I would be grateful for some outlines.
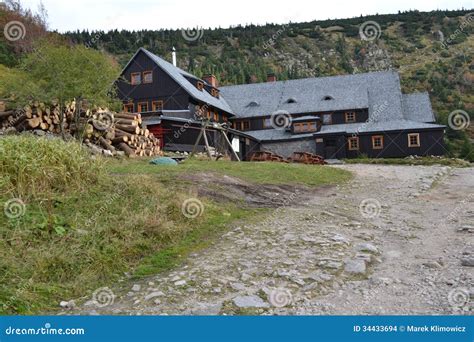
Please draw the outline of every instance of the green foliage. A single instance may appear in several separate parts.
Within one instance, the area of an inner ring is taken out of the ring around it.
[[[75,98],[83,98],[96,105],[111,105],[114,101],[111,96],[113,93],[112,86],[121,71],[111,58],[101,52],[78,45],[61,45],[41,42],[33,52],[26,54],[21,61],[18,69],[10,70],[7,76],[0,79],[0,90],[2,96],[14,95],[15,101],[19,104],[27,103],[32,98],[39,101],[48,102],[58,98],[61,102]]]

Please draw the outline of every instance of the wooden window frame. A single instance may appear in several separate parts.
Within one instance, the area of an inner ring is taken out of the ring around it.
[[[271,117],[267,117],[269,118],[263,118],[263,128],[272,128],[271,119]],[[269,124],[267,126],[266,121],[269,120]]]
[[[149,111],[148,108],[149,110],[148,106],[148,102],[144,102],[146,101],[142,102],[139,102],[137,105],[137,109],[139,113],[145,112],[145,111],[142,110],[142,106],[145,104],[147,108],[146,112],[147,112]]]
[[[222,116],[224,122],[228,122],[228,120],[227,116],[223,115]]]
[[[132,103],[127,103],[123,104],[123,111],[129,113],[133,113],[134,111],[134,104]],[[131,105],[131,111],[128,111],[127,108],[130,108]]]
[[[159,111],[163,110],[164,106],[164,104],[163,100],[155,100],[157,101],[152,101],[152,110],[155,111]],[[160,107],[159,109],[157,108]]]
[[[211,95],[217,98],[219,98],[219,91],[217,89],[213,88],[211,90]]]
[[[142,84],[142,74],[139,72],[134,72],[130,74],[132,75],[131,76],[130,81],[131,85],[138,85]],[[138,83],[134,82],[134,75],[139,75],[140,77],[140,82]]]
[[[421,145],[420,138],[420,134],[418,133],[410,133],[407,135],[408,139],[408,147],[412,148],[413,147],[420,147]],[[416,144],[412,144],[411,142],[411,138],[416,136],[417,142]]]
[[[250,121],[248,120],[244,120],[246,121],[242,121],[242,131],[250,130]],[[245,128],[245,127],[247,123],[247,128]]]
[[[384,147],[384,136],[382,135],[375,135],[371,137],[372,139],[372,149],[383,149]],[[375,142],[379,137],[380,139],[380,146],[375,146]]]
[[[348,143],[348,150],[353,151],[358,151],[359,149],[359,137],[350,137],[347,139]],[[354,147],[350,144],[355,141],[356,143],[356,147]]]
[[[142,83],[145,84],[153,83],[153,71],[143,71],[142,74]],[[151,76],[151,81],[146,82],[145,79],[145,74],[150,74]]]
[[[345,112],[345,122],[348,123],[353,123],[357,122],[356,117],[356,112]],[[353,120],[349,120],[349,116],[352,115],[353,115]]]
[[[213,115],[214,120],[215,122],[219,122],[219,116],[218,112],[214,112]]]
[[[200,81],[198,81],[196,86],[198,90],[202,91],[204,88],[204,83]]]

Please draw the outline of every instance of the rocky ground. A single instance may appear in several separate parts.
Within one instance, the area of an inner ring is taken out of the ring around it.
[[[161,315],[165,314],[192,315],[225,314],[297,315],[342,314],[474,314],[474,169],[434,166],[344,165],[339,167],[352,171],[355,179],[347,184],[319,191],[310,198],[287,192],[279,195],[280,207],[260,222],[233,228],[210,248],[189,257],[185,264],[170,272],[132,283],[111,284],[109,288],[98,289],[85,304],[62,313],[89,314]]]

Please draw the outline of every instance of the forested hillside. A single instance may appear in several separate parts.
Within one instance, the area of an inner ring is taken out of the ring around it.
[[[214,73],[222,85],[264,81],[268,72],[275,73],[279,80],[318,76],[334,75],[379,70],[395,69],[401,73],[403,90],[407,92],[418,90],[429,91],[439,122],[446,124],[448,114],[454,110],[463,110],[473,117],[473,96],[474,65],[472,59],[474,46],[473,27],[473,10],[423,12],[413,11],[387,15],[378,15],[346,19],[291,23],[281,25],[269,24],[262,26],[240,26],[224,29],[197,29],[193,31],[171,30],[113,31],[80,31],[67,33],[62,36],[72,42],[103,51],[114,56],[123,66],[139,47],[144,47],[170,61],[172,47],[176,47],[179,67],[199,76],[208,73]],[[458,152],[464,147],[465,153],[472,148],[465,132],[474,138],[471,124],[467,130],[460,131],[447,129],[451,151]],[[14,53],[11,46],[0,41],[0,62],[13,67],[17,64],[20,55]],[[361,40],[360,29],[368,21],[374,21],[369,28],[375,29]]]

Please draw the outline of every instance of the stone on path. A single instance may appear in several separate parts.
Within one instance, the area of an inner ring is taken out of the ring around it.
[[[247,296],[239,296],[234,298],[233,301],[236,306],[240,308],[258,308],[269,307],[269,304],[264,301],[259,297],[255,295],[251,295]]]

